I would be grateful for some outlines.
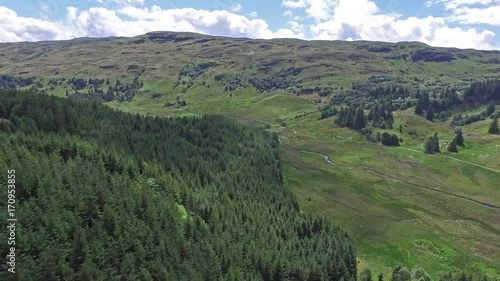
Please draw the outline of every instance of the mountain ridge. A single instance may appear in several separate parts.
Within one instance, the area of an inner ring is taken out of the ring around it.
[[[127,70],[129,65],[143,65],[144,69],[143,73],[120,73],[121,76],[131,78],[142,75],[145,80],[162,79],[172,79],[181,65],[196,61],[217,61],[222,69],[237,69],[244,73],[259,75],[277,73],[277,68],[292,65],[303,67],[311,67],[324,78],[325,68],[338,67],[337,75],[344,75],[374,73],[395,74],[407,72],[414,73],[419,70],[428,71],[435,67],[425,63],[444,62],[454,62],[449,66],[454,68],[463,67],[470,68],[469,73],[482,72],[479,68],[495,73],[500,72],[500,51],[433,47],[420,42],[400,42],[396,43],[365,41],[333,41],[289,39],[255,39],[212,36],[193,33],[159,32],[151,32],[146,34],[134,37],[76,38],[71,40],[11,43],[0,43],[0,74],[52,77],[63,72],[67,74],[102,78],[114,75],[116,71]],[[107,71],[99,67],[113,65],[114,72]],[[79,63],[85,64],[77,68],[71,66]],[[261,64],[268,64],[266,68],[258,69]],[[352,63],[363,63],[362,68]],[[126,66],[124,58],[131,63]],[[421,57],[414,56],[420,51]],[[442,70],[435,74],[444,74]]]

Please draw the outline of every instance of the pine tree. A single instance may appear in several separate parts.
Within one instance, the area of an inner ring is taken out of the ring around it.
[[[345,117],[346,113],[344,107],[342,107],[339,112],[339,114],[338,118],[335,119],[335,124],[337,124],[339,126],[343,126],[343,125],[345,122]]]
[[[372,274],[369,268],[365,268],[362,272],[360,276],[360,281],[372,281]]]
[[[495,112],[495,103],[493,102],[491,102],[488,106],[486,110],[486,116],[489,116]]]
[[[492,122],[490,125],[489,130],[488,128],[488,133],[493,134],[499,134],[500,132],[498,120],[498,117],[496,117]]]
[[[354,118],[352,110],[349,108],[348,107],[346,114],[346,116],[344,122],[343,127],[352,128],[354,122]]]
[[[434,117],[434,112],[432,104],[429,104],[428,109],[427,109],[425,118],[430,121],[433,121]]]
[[[424,110],[423,104],[423,100],[421,95],[419,93],[419,95],[415,108],[415,114],[420,115],[424,114],[423,113],[423,108]]]
[[[438,134],[436,133],[435,132],[432,138],[434,142],[435,146],[435,152],[438,153],[440,152],[440,148]]]
[[[357,109],[355,118],[353,122],[353,129],[358,130],[360,130],[366,126],[366,122],[363,108],[361,107]]]
[[[456,138],[455,136],[456,143],[458,146],[462,146],[463,148],[464,144],[464,138],[462,132],[461,128],[460,130],[459,128],[456,133]]]
[[[457,146],[457,142],[456,137],[454,138],[453,139],[448,146],[447,150],[450,152],[452,152],[457,153],[458,151]]]
[[[428,93],[424,91],[421,95],[422,101],[422,106],[423,108],[427,108],[431,105],[429,97],[429,94]]]
[[[426,141],[425,144],[425,153],[430,154],[434,154],[435,152],[435,143],[432,138],[433,137],[429,137]]]

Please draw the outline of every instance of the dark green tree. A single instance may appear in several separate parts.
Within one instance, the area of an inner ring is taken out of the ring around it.
[[[430,121],[433,121],[434,119],[434,112],[432,104],[429,104],[429,105],[427,109],[425,118]]]
[[[364,111],[365,110],[361,107],[356,110],[356,114],[353,123],[353,129],[358,131],[362,129],[366,126],[366,121]]]
[[[489,116],[495,112],[495,104],[493,101],[487,106],[486,111],[486,116]]]
[[[494,118],[490,125],[488,129],[488,133],[491,134],[499,134],[500,132],[498,120],[499,118],[497,117],[495,118]]]
[[[422,99],[420,98],[419,97],[416,103],[415,110],[415,114],[420,115],[422,115],[424,111]]]
[[[461,128],[458,128],[456,131],[456,135],[455,137],[456,143],[458,146],[462,146],[463,148],[464,144],[464,139],[463,134]]]
[[[381,136],[381,142],[383,145],[390,146],[398,146],[400,145],[398,136],[394,134],[389,134],[388,132],[384,132]]]
[[[448,151],[451,152],[457,153],[458,151],[457,146],[457,142],[456,138],[457,137],[453,138],[451,142],[449,144],[447,148]]]
[[[372,281],[372,273],[369,268],[365,268],[361,273],[360,277],[360,281]]]
[[[433,139],[435,146],[435,152],[438,153],[440,152],[440,147],[438,135],[436,132],[433,135],[432,139]]]
[[[427,138],[425,143],[424,148],[425,153],[430,154],[434,154],[439,152],[439,147],[436,145],[438,144],[435,139],[435,138],[431,136]]]

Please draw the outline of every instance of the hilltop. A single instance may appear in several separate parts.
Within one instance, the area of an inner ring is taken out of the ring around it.
[[[228,72],[258,78],[269,75],[294,77],[296,82],[305,86],[331,82],[337,92],[341,86],[350,87],[352,82],[366,82],[370,76],[377,75],[396,77],[411,75],[418,76],[441,76],[442,80],[457,83],[489,73],[491,75],[500,73],[500,51],[482,51],[469,49],[437,48],[416,42],[391,43],[359,41],[306,41],[294,39],[255,40],[244,38],[230,38],[209,36],[191,33],[153,32],[138,37],[82,38],[65,41],[51,41],[31,43],[14,43],[0,44],[0,74],[27,75],[48,78],[71,75],[98,78],[118,77],[131,78],[139,76],[145,81],[174,80],[179,76],[179,71],[192,64],[203,65],[193,76],[217,74]]]

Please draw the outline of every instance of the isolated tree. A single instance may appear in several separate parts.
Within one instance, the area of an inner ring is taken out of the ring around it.
[[[458,152],[457,145],[456,137],[452,139],[452,140],[449,144],[447,148],[448,151],[451,152],[457,153]]]
[[[433,137],[428,137],[426,141],[424,146],[425,152],[425,153],[430,154],[434,154],[435,148],[435,144],[432,138]]]
[[[463,148],[464,144],[464,139],[461,128],[457,129],[456,134],[456,138],[455,136],[456,143],[458,146],[462,146]]]
[[[362,272],[360,276],[360,281],[372,281],[372,274],[369,268],[365,268]]]
[[[403,133],[403,127],[401,123],[399,127],[399,132],[402,133]]]
[[[428,138],[425,143],[424,148],[425,152],[428,154],[432,154],[439,153],[440,151],[439,145],[439,141],[437,133],[436,132],[433,136]]]
[[[438,134],[436,133],[434,133],[433,138],[433,140],[435,144],[435,152],[438,153],[440,152],[440,148]]]
[[[498,120],[498,117],[496,117],[492,122],[490,125],[489,130],[488,128],[488,133],[493,134],[499,134],[500,132]]]
[[[399,139],[397,135],[393,134],[389,134],[388,132],[384,132],[381,136],[381,142],[383,145],[390,146],[400,146]]]

